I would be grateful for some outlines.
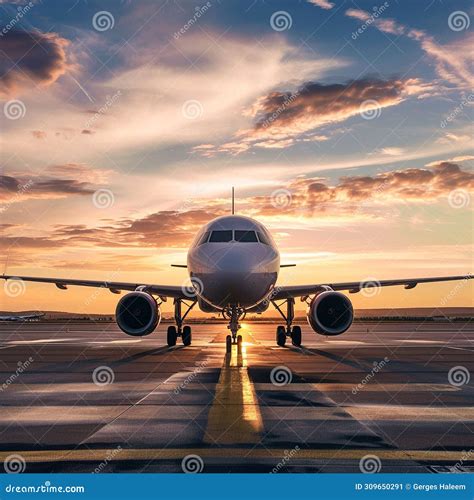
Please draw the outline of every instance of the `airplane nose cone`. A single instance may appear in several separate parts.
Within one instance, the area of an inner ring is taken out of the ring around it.
[[[211,258],[214,266],[219,270],[228,273],[239,273],[252,271],[255,266],[258,265],[258,259],[257,252],[252,252],[250,248],[246,249],[238,248],[237,245],[233,245],[219,249],[212,253]]]

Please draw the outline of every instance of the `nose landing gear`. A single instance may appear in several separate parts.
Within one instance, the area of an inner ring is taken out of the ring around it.
[[[223,316],[229,320],[229,324],[227,327],[230,331],[232,335],[227,335],[226,340],[226,353],[230,355],[232,344],[237,344],[238,348],[240,348],[242,343],[242,335],[237,335],[238,331],[241,327],[238,321],[245,316],[245,310],[239,307],[233,306],[234,307],[227,308],[223,310]]]
[[[300,347],[301,345],[302,336],[301,327],[292,325],[294,318],[294,305],[295,301],[294,298],[288,298],[283,302],[286,302],[287,310],[285,315],[282,309],[283,303],[278,304],[272,300],[272,303],[277,310],[286,322],[286,326],[280,325],[277,327],[276,336],[276,342],[278,346],[284,347],[286,343],[286,338],[290,337],[294,346]]]

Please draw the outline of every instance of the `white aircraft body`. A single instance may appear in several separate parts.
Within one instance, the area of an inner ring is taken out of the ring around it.
[[[301,345],[301,327],[293,326],[295,298],[299,298],[308,304],[307,315],[309,324],[316,333],[330,336],[343,334],[351,325],[353,320],[353,309],[350,299],[340,292],[358,293],[362,288],[402,285],[409,290],[421,283],[471,279],[471,275],[334,283],[319,283],[296,286],[277,285],[280,268],[285,266],[280,264],[280,256],[273,238],[263,224],[249,217],[230,215],[214,219],[200,230],[189,250],[186,265],[173,266],[187,268],[191,282],[191,286],[174,286],[154,284],[98,281],[7,275],[0,276],[6,280],[19,280],[54,284],[62,290],[71,285],[108,288],[112,293],[129,292],[120,299],[116,308],[116,321],[121,330],[130,336],[143,336],[151,334],[159,324],[161,319],[160,305],[170,297],[174,302],[174,316],[176,325],[168,326],[167,340],[168,346],[174,346],[180,336],[185,346],[191,344],[191,326],[182,324],[190,311],[196,304],[202,311],[208,313],[221,313],[229,322],[228,326],[227,347],[229,351],[232,342],[240,342],[239,322],[247,312],[263,313],[272,303],[286,323],[277,327],[276,341],[279,346],[284,346],[288,337],[296,347]],[[183,304],[186,309],[183,315]]]

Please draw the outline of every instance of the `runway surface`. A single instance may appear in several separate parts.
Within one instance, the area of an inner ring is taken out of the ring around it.
[[[166,324],[144,339],[127,337],[113,323],[71,322],[0,323],[0,456],[6,470],[17,464],[27,472],[193,472],[434,472],[466,472],[472,470],[474,455],[473,323],[415,322],[354,324],[343,336],[327,338],[314,334],[307,325],[303,324],[303,348],[275,346],[275,324],[244,324],[241,331],[244,341],[241,355],[235,345],[231,356],[225,356],[225,324],[193,325],[193,345],[165,347]]]

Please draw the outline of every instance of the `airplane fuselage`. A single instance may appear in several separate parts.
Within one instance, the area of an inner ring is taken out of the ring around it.
[[[280,256],[272,237],[263,224],[248,217],[231,215],[216,218],[203,227],[198,233],[188,253],[187,265],[190,278],[197,283],[196,289],[199,298],[217,309],[235,306],[247,309],[256,306],[267,298],[273,289],[277,280],[280,267]]]

